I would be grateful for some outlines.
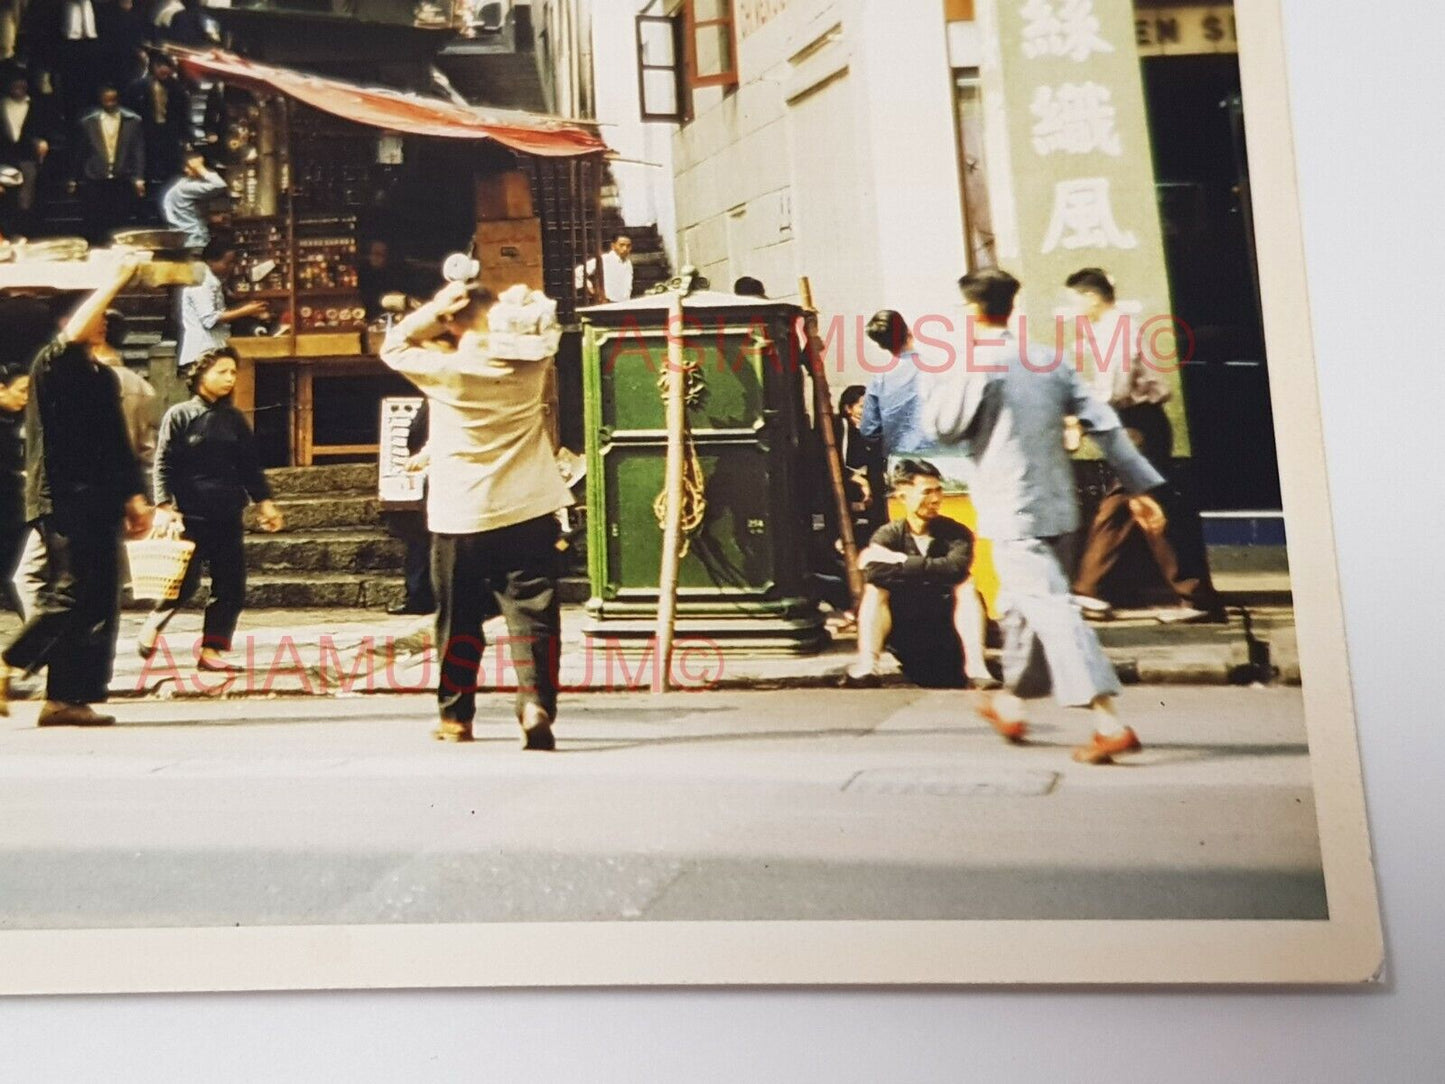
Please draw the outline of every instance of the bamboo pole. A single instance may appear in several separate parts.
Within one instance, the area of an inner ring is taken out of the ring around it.
[[[839,527],[847,578],[855,609],[861,604],[863,585],[862,573],[857,566],[858,549],[853,531],[852,512],[847,499],[840,453],[835,428],[835,416],[827,380],[826,365],[820,346],[817,324],[817,314],[808,276],[799,279],[799,293],[803,310],[806,347],[816,400],[815,416],[820,430]]]
[[[665,508],[658,608],[655,638],[654,670],[651,690],[654,694],[668,692],[669,686],[677,601],[677,585],[680,559],[682,502],[684,478],[685,374],[683,360],[683,311],[681,294],[675,291],[670,298],[667,342],[666,395],[666,415]]]

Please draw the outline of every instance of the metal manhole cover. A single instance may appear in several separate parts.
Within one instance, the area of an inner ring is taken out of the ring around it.
[[[888,795],[915,795],[945,797],[1035,797],[1049,795],[1059,778],[1057,773],[1045,771],[988,771],[977,769],[962,771],[943,771],[935,769],[876,769],[860,771],[845,784],[843,789],[848,792]]]

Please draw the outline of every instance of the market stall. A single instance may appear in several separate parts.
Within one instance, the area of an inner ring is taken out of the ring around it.
[[[481,281],[498,292],[518,282],[551,292],[571,281],[572,268],[601,249],[599,198],[606,145],[588,129],[533,114],[460,105],[389,89],[364,87],[247,60],[229,53],[176,50],[190,78],[220,87],[222,129],[217,135],[231,193],[231,228],[242,252],[226,291],[232,299],[266,301],[272,319],[232,331],[243,362],[235,399],[252,417],[268,465],[298,465],[374,458],[379,448],[382,399],[412,390],[376,358],[388,317],[379,304],[380,295],[396,292],[422,297],[440,285],[439,265],[449,252],[470,250],[481,265]],[[575,302],[569,289],[559,297],[563,319],[570,318]]]

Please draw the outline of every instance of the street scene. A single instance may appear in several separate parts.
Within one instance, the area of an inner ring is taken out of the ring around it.
[[[326,13],[292,0],[161,4],[84,0],[0,19],[0,770],[0,930],[522,921],[957,919],[1328,919],[1277,458],[1232,7],[1133,0],[531,0],[355,3]]]

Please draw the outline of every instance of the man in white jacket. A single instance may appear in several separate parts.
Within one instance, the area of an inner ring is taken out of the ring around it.
[[[412,381],[427,398],[430,412],[428,526],[433,535],[432,575],[438,606],[436,642],[441,662],[438,739],[449,741],[471,741],[479,669],[485,641],[481,627],[492,597],[507,621],[518,690],[516,708],[526,749],[552,750],[560,650],[560,619],[556,590],[559,527],[555,512],[573,502],[558,469],[547,431],[545,391],[559,330],[543,329],[553,348],[539,360],[511,360],[493,356],[487,328],[494,297],[479,284],[449,283],[434,298],[391,329],[381,351],[382,361]],[[435,343],[445,331],[455,338],[455,347]]]

